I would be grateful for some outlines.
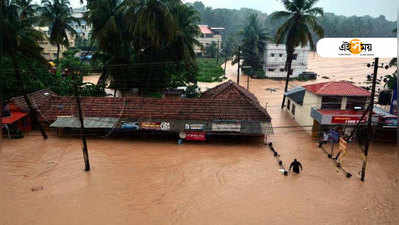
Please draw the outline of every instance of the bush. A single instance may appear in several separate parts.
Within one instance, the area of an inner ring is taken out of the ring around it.
[[[197,58],[198,65],[198,69],[197,80],[201,82],[218,82],[223,81],[224,77],[224,71],[221,66],[224,63],[221,61],[217,63],[215,58],[199,58],[198,60]]]

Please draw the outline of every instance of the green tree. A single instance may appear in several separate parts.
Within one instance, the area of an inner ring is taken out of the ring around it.
[[[69,47],[69,36],[73,35],[77,36],[77,33],[73,27],[73,23],[77,23],[80,24],[79,19],[72,17],[72,10],[69,0],[42,0],[42,7],[40,7],[41,15],[41,24],[49,27],[49,39],[50,43],[57,46],[57,62],[59,61],[60,51],[61,46]]]
[[[216,57],[218,52],[218,48],[217,43],[213,41],[211,44],[205,47],[205,54],[207,57],[214,58]]]
[[[242,51],[243,67],[247,66],[252,67],[248,70],[247,68],[245,71],[247,73],[250,71],[262,71],[264,62],[264,53],[266,42],[269,38],[267,35],[266,30],[261,24],[256,14],[251,14],[248,18],[247,24],[241,34],[243,35],[242,44]]]
[[[90,2],[88,6],[89,10],[88,19],[93,26],[93,37],[98,47],[97,53],[103,53],[105,67],[101,81],[111,79],[111,86],[122,91],[127,91],[132,88],[140,88],[142,92],[149,92],[160,91],[169,85],[172,76],[177,77],[175,72],[182,72],[190,80],[195,82],[195,75],[184,71],[195,71],[196,66],[194,49],[194,45],[199,44],[195,38],[200,33],[196,24],[199,20],[197,13],[193,8],[177,0],[145,0],[139,1],[99,0]]]
[[[272,14],[272,18],[276,20],[281,19],[285,19],[285,21],[279,28],[276,33],[275,40],[278,45],[284,43],[286,46],[287,58],[285,68],[287,72],[285,91],[287,93],[289,79],[292,72],[291,66],[294,55],[295,48],[299,46],[306,47],[304,46],[309,45],[311,49],[315,49],[315,44],[313,40],[313,32],[320,37],[324,37],[324,30],[319,24],[317,16],[323,16],[324,13],[322,8],[317,7],[313,7],[318,0],[283,0],[282,2],[287,11],[279,11]],[[285,100],[285,96],[284,94],[281,108],[284,108]]]
[[[41,56],[41,49],[37,42],[43,39],[42,34],[33,28],[34,18],[28,13],[24,13],[27,6],[21,6],[13,1],[7,0],[2,0],[0,3],[1,4],[0,13],[0,59],[9,58],[12,64],[12,67],[14,71],[15,77],[22,91],[25,100],[32,114],[32,120],[39,125],[42,135],[46,140],[47,136],[41,125],[37,121],[36,111],[32,106],[31,102],[27,95],[26,88],[19,63],[19,58],[26,58],[38,61],[42,63],[46,63],[45,59]]]

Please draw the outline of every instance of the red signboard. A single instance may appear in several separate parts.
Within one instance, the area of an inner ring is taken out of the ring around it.
[[[186,136],[185,138],[186,140],[197,141],[205,141],[206,139],[205,132],[186,132]]]
[[[331,123],[336,124],[355,123],[358,123],[361,118],[361,116],[333,116],[331,122]],[[364,123],[366,121],[365,118],[360,122]]]

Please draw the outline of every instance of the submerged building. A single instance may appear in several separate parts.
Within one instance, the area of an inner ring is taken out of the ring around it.
[[[228,81],[203,93],[202,98],[155,98],[133,97],[81,97],[81,105],[84,118],[85,129],[115,131],[128,130],[132,132],[137,131],[148,131],[171,132],[179,134],[182,139],[205,140],[207,135],[230,135],[253,136],[262,136],[271,129],[271,117],[258,101],[255,96],[242,87],[232,82]],[[70,129],[79,129],[78,111],[75,97],[58,96],[49,90],[42,90],[29,95],[40,116],[40,121],[57,130]],[[20,108],[28,110],[25,101],[21,96],[11,100]]]
[[[282,44],[267,43],[266,48],[264,54],[264,69],[266,78],[272,78],[281,79],[286,78],[287,73],[285,70],[285,65],[287,57],[286,46]],[[307,69],[308,56],[310,49],[309,47],[295,47],[294,57],[292,63],[292,73],[291,78],[296,78],[302,73],[306,71]]]
[[[366,108],[370,96],[370,92],[347,81],[334,81],[332,82],[325,82],[296,87],[290,90],[286,93],[287,99],[286,111],[296,120],[299,125],[306,127],[312,127],[313,136],[318,136],[322,131],[341,126],[352,126],[359,122]],[[367,121],[365,117],[362,122]]]

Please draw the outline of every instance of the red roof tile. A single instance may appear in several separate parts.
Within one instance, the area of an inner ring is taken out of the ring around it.
[[[360,87],[356,86],[349,82],[345,81],[331,81],[333,82],[328,82],[313,84],[303,86],[306,90],[311,92],[317,95],[328,96],[370,96],[370,92]]]
[[[213,34],[212,30],[210,29],[209,28],[207,25],[198,25],[202,34]]]
[[[100,97],[81,97],[82,113],[87,117],[104,117],[123,118],[146,119],[194,120],[233,120],[264,121],[270,121],[271,118],[264,108],[261,107],[256,97],[243,88],[231,82],[226,82],[220,87],[203,94],[206,97],[189,99],[177,98],[165,98],[159,99],[153,98],[131,97],[120,98]],[[44,95],[44,93],[50,93],[47,89],[30,95],[41,116],[40,120],[50,122],[56,120],[57,116],[77,116],[76,97],[65,97],[57,96],[53,93]],[[15,103],[26,107],[25,102],[21,96],[13,99]]]
[[[95,97],[82,97],[81,102],[82,110],[85,117],[103,117],[145,119],[159,119],[182,120],[239,120],[262,121],[270,121],[270,116],[247,101],[238,100],[206,99],[169,99],[167,98],[161,99],[134,97],[118,98]],[[51,102],[51,106],[42,112],[47,121],[54,121],[57,116],[77,116],[77,111],[76,102],[74,97],[57,97],[53,96]]]

